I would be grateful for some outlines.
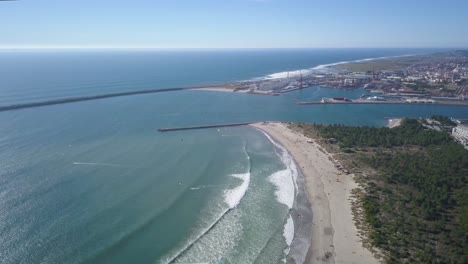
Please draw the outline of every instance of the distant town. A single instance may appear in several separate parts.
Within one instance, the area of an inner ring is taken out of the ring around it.
[[[321,68],[301,71],[296,71],[281,78],[250,81],[236,83],[231,85],[234,90],[254,93],[276,95],[313,86],[322,86],[330,88],[346,89],[365,88],[366,93],[357,100],[353,100],[346,98],[324,98],[320,103],[421,103],[468,104],[468,51],[460,51],[444,53],[397,57],[336,64]]]

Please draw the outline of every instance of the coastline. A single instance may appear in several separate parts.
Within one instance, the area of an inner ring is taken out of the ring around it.
[[[293,77],[297,77],[304,73],[305,74],[312,73],[315,71],[321,71],[333,69],[336,70],[342,70],[338,66],[343,66],[341,65],[356,63],[373,61],[378,60],[392,59],[395,58],[408,57],[421,55],[425,55],[425,53],[421,54],[407,54],[391,56],[372,57],[368,58],[345,61],[342,61],[318,65],[314,67],[294,70],[293,71],[289,71],[277,72],[269,74],[265,76],[254,78],[256,79],[265,80],[284,79],[288,76]]]
[[[255,90],[252,91],[244,89],[235,90],[238,87],[228,87],[231,85],[224,85],[207,85],[201,86],[154,89],[147,89],[128,91],[113,92],[100,94],[58,98],[59,99],[46,99],[44,100],[0,105],[0,112],[7,111],[29,108],[41,107],[53,105],[64,104],[86,101],[105,99],[117,97],[165,92],[169,92],[187,90],[194,90],[220,92],[235,93],[241,93],[259,95],[266,95],[275,96],[280,94],[271,91]],[[310,68],[296,70],[291,72],[290,76],[300,76],[303,72],[305,73],[317,70],[321,70],[334,69],[334,66],[340,65],[348,63],[352,63],[390,58],[413,56],[416,54],[407,54],[405,55],[401,55],[382,57],[368,58],[351,61],[344,61],[326,64],[323,64]],[[288,71],[284,71],[265,75],[261,77],[253,77],[246,80],[251,81],[255,81],[282,79],[286,79],[290,72]],[[239,80],[237,82],[247,81],[245,80]]]
[[[351,209],[351,190],[358,187],[350,175],[343,174],[336,168],[332,158],[313,140],[288,128],[286,124],[280,123],[265,122],[250,125],[266,133],[288,150],[302,172],[305,183],[304,188],[312,210],[310,246],[304,263],[380,263],[368,250],[364,248],[353,220],[353,215]]]

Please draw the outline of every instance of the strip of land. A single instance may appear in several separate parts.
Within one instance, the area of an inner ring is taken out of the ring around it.
[[[340,161],[342,170],[353,174],[354,181],[358,182],[360,188],[353,191],[352,209],[355,222],[366,246],[384,263],[432,263],[435,259],[439,263],[468,263],[468,253],[466,243],[466,235],[468,231],[468,153],[450,134],[461,121],[442,116],[434,116],[430,118],[418,119],[403,119],[397,127],[392,128],[380,127],[363,127],[336,125],[290,124],[290,128],[309,137],[317,138],[319,144]],[[391,121],[399,118],[390,117]]]
[[[137,90],[93,95],[62,98],[31,102],[0,106],[0,112],[4,111],[8,111],[29,108],[71,103],[78,102],[96,100],[117,97],[137,95],[179,91],[190,90],[210,91],[225,92],[233,92],[253,94],[264,95],[271,95],[275,96],[279,94],[268,91],[263,91],[251,89],[249,91],[239,84],[236,85],[232,84],[231,85],[219,86],[209,86],[211,85],[204,86],[182,87],[174,88],[152,89]]]
[[[300,168],[305,178],[305,188],[310,202],[313,215],[311,244],[306,263],[378,263],[379,261],[363,246],[353,219],[353,214],[351,208],[351,191],[358,187],[352,176],[347,174],[341,169],[339,163],[314,140],[292,130],[285,123],[265,123],[255,123],[253,126],[267,133],[288,150]]]

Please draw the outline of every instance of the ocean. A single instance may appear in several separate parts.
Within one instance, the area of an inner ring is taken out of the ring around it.
[[[379,126],[386,125],[385,117],[400,116],[423,117],[439,114],[461,118],[468,118],[468,110],[463,107],[427,105],[295,105],[294,100],[312,100],[334,96],[359,97],[364,91],[360,89],[346,91],[321,87],[312,87],[275,97],[207,91],[185,91],[140,95],[0,112],[0,258],[2,263],[201,263],[300,263],[305,256],[307,247],[297,214],[306,202],[301,191],[301,176],[289,154],[262,132],[250,127],[238,127],[161,133],[156,130],[162,127],[200,125],[219,123],[263,121],[311,122]],[[312,68],[324,64],[378,57],[426,53],[434,50],[408,49],[312,49],[304,50],[42,50],[0,51],[0,106],[58,98],[153,88],[164,88],[219,83],[281,75],[285,72]]]

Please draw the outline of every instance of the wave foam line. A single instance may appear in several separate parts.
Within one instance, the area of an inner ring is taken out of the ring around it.
[[[180,256],[194,245],[198,241],[212,229],[213,229],[220,220],[230,211],[236,208],[247,191],[249,186],[250,181],[251,167],[250,157],[246,149],[246,142],[244,145],[244,152],[247,158],[248,162],[248,172],[243,174],[232,174],[231,176],[241,179],[243,181],[240,185],[233,189],[225,191],[225,202],[228,204],[229,208],[223,211],[221,215],[209,226],[201,232],[198,236],[184,244],[181,250],[171,257],[167,258],[162,262],[167,263],[172,263]]]
[[[175,260],[188,250],[198,241],[217,225],[222,218],[230,211],[235,208],[235,206],[233,207],[232,208],[230,204],[230,207],[222,212],[218,218],[209,226],[201,232],[198,236],[184,244],[184,245],[181,250],[177,251],[173,256],[163,260],[163,262],[168,264],[170,263],[174,263]]]
[[[237,206],[246,193],[248,189],[250,182],[251,170],[250,157],[248,154],[246,147],[247,143],[244,143],[244,147],[243,150],[248,162],[248,168],[247,173],[241,174],[232,174],[231,176],[242,180],[242,184],[237,187],[233,189],[225,191],[225,201],[229,206],[230,209],[237,207]]]
[[[193,187],[189,189],[192,190],[197,190],[207,188],[213,188],[221,186],[219,185],[201,185],[203,186]]]
[[[300,76],[301,73],[303,73],[309,69],[301,69],[303,70],[299,70],[282,72],[275,73],[268,75],[261,79],[283,79],[288,77],[296,77]]]
[[[181,250],[177,251],[172,257],[169,257],[164,260],[161,261],[168,264],[172,263],[180,256],[189,249],[199,240],[207,233],[212,229],[213,229],[216,224],[224,217],[226,213],[230,211],[232,209],[228,209],[224,210],[218,218],[209,226],[201,232],[198,236],[184,244],[184,245]]]
[[[286,205],[290,210],[293,206],[296,198],[298,187],[297,182],[298,172],[297,167],[292,156],[290,154],[285,147],[273,140],[270,135],[262,130],[256,129],[263,133],[276,148],[281,150],[281,155],[277,151],[276,153],[281,159],[286,166],[286,170],[278,171],[269,176],[269,180],[276,186],[275,196],[277,197],[277,201]],[[294,222],[292,216],[288,214],[289,216],[285,223],[283,233],[287,247],[284,251],[286,257],[290,253],[290,247],[295,236]],[[287,264],[287,259],[284,257],[283,262]]]
[[[294,226],[294,222],[292,217],[289,213],[289,216],[285,224],[283,234],[284,237],[288,246],[288,247],[285,252],[286,256],[289,253],[290,247],[294,238],[295,232]]]
[[[295,191],[294,184],[292,179],[291,170],[286,169],[281,171],[277,171],[268,177],[269,181],[274,184],[276,188],[275,195],[278,201],[279,202],[285,205],[289,208],[293,208],[295,196]]]
[[[286,170],[278,171],[269,176],[269,180],[276,186],[275,194],[279,202],[286,205],[291,209],[294,204],[295,198],[297,194],[296,190],[298,190],[297,181],[298,174],[297,167],[292,157],[289,153],[286,148],[279,144],[274,141],[265,131],[259,130],[261,132],[265,135],[276,148],[281,150],[281,156],[277,151],[276,153],[281,159],[286,168]]]
[[[231,176],[242,180],[242,184],[233,189],[225,191],[225,201],[228,205],[230,209],[235,209],[233,208],[237,207],[241,200],[244,196],[248,189],[250,181],[250,171],[249,173],[241,174],[232,174]]]
[[[327,68],[333,66],[349,63],[357,63],[370,61],[377,60],[387,59],[392,58],[396,58],[412,56],[417,55],[415,54],[405,54],[407,55],[388,56],[380,57],[368,58],[355,60],[349,61],[344,61],[333,63],[320,65],[312,68],[310,69],[314,70],[318,70]]]
[[[356,63],[369,61],[385,59],[394,58],[413,56],[418,55],[416,54],[407,54],[405,55],[390,56],[378,57],[368,58],[348,61],[344,61],[326,64],[319,65],[311,68],[302,69],[300,70],[280,72],[267,75],[267,76],[259,78],[261,80],[286,79],[284,78],[291,77],[297,77],[301,75],[301,74],[306,75],[318,70],[323,70],[333,66],[335,66],[348,63]]]

